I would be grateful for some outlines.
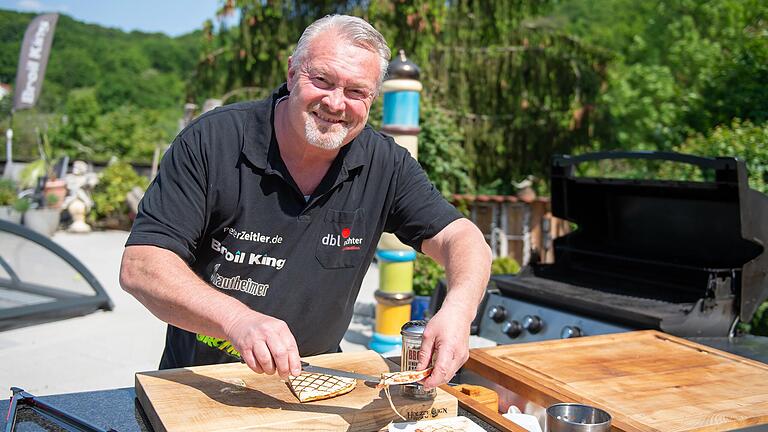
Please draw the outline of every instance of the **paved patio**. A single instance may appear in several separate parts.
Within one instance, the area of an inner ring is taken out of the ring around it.
[[[79,259],[97,278],[116,306],[112,312],[97,312],[86,316],[13,330],[0,332],[0,397],[10,396],[10,386],[20,387],[35,395],[56,394],[134,386],[134,372],[157,369],[165,337],[165,324],[152,315],[136,300],[119,287],[118,279],[120,260],[128,233],[123,231],[105,231],[85,234],[56,233],[52,239]],[[372,333],[372,319],[362,314],[355,317],[342,343],[343,351],[366,350]],[[378,287],[378,269],[373,263],[364,280],[358,300],[358,310],[369,312],[374,301],[373,294]]]

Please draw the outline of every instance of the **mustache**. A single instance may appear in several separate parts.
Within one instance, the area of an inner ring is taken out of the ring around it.
[[[342,121],[346,121],[346,116],[343,112],[339,115],[331,112],[325,109],[319,102],[310,106],[310,111],[314,111],[326,117],[337,120]]]

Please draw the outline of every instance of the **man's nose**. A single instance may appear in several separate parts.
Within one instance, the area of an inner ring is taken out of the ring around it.
[[[337,87],[329,91],[325,99],[326,104],[331,112],[339,112],[344,110],[345,104],[345,99],[344,92],[342,87]]]

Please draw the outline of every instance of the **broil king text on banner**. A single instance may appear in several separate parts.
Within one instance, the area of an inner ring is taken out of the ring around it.
[[[54,13],[39,15],[31,22],[27,28],[21,48],[15,84],[13,109],[16,111],[33,107],[36,103],[41,90],[58,15]]]

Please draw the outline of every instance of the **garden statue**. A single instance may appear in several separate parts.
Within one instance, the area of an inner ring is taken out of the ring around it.
[[[68,194],[64,201],[63,206],[68,211],[72,218],[72,223],[68,229],[68,231],[77,233],[90,232],[91,228],[85,221],[85,217],[93,205],[93,201],[90,195],[90,191],[98,182],[98,176],[91,171],[87,163],[78,159],[73,164],[72,172],[64,177],[67,184]]]

